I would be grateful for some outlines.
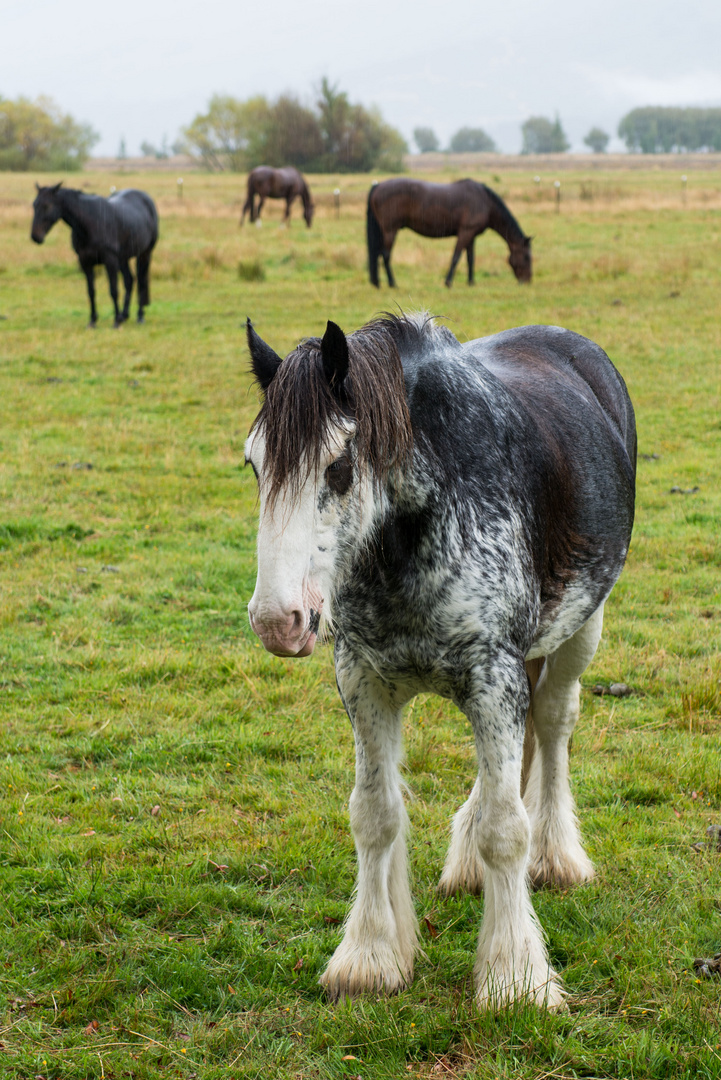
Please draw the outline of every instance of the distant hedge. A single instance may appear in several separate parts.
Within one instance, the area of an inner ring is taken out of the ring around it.
[[[629,151],[648,153],[713,150],[721,152],[721,108],[644,107],[632,110],[620,121],[617,134],[624,140]]]

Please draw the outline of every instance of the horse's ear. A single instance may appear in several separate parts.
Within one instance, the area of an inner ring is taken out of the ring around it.
[[[38,193],[42,190],[41,189],[40,185],[39,185],[36,180],[35,185],[36,189]]]
[[[62,185],[63,181],[61,181],[51,188],[52,193],[57,193]]]
[[[340,388],[348,372],[349,354],[346,336],[340,327],[332,321],[328,321],[325,333],[321,342],[321,354],[325,376],[331,387]]]
[[[246,328],[248,344],[251,357],[253,373],[262,390],[266,391],[277,371],[282,361],[281,357],[259,337],[252,325],[250,318],[247,318]]]

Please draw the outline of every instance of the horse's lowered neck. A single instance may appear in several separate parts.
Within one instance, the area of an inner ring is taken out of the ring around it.
[[[520,244],[525,238],[524,233],[511,213],[507,210],[503,211],[492,199],[491,202],[488,226],[499,234],[510,247]]]

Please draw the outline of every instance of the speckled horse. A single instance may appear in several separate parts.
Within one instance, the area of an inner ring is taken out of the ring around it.
[[[400,777],[402,708],[416,693],[431,692],[452,699],[472,723],[479,769],[471,795],[455,816],[440,887],[447,895],[463,889],[486,896],[475,965],[477,1004],[489,1009],[523,998],[553,1009],[563,1005],[564,993],[532,908],[528,883],[564,886],[589,880],[594,871],[581,843],[568,777],[568,743],[579,713],[580,677],[594,655],[601,636],[603,605],[623,567],[633,523],[636,440],[633,410],[624,382],[602,349],[582,336],[557,327],[528,326],[462,344],[445,328],[418,316],[382,318],[347,336],[331,321],[322,339],[308,338],[283,360],[247,325],[253,371],[265,397],[245,449],[259,482],[258,579],[249,607],[251,625],[268,651],[280,656],[308,656],[325,628],[334,635],[336,680],[356,738],[356,778],[349,810],[358,859],[357,891],[340,943],[320,980],[332,998],[403,988],[411,979],[419,940],[407,869],[406,818]],[[535,748],[523,797],[521,791],[524,733],[531,706]],[[535,666],[541,673],[533,687],[527,670]]]

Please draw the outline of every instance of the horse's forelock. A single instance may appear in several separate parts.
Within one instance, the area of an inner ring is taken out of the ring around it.
[[[334,431],[352,420],[358,469],[369,472],[377,485],[383,484],[391,469],[408,461],[412,447],[412,433],[398,348],[389,320],[373,323],[348,336],[349,356],[348,374],[341,387],[332,390],[324,373],[320,338],[307,339],[285,358],[267,389],[263,405],[253,427],[262,428],[265,444],[263,472],[268,482],[268,500],[271,506],[284,491],[294,500],[308,476],[319,471],[321,459],[331,447]]]

